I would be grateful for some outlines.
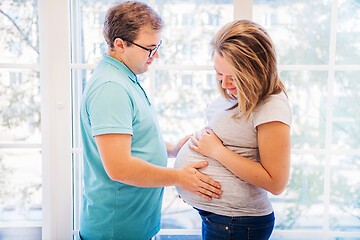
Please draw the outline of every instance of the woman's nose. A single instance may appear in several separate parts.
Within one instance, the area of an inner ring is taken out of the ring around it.
[[[222,86],[223,88],[227,88],[232,86],[232,80],[230,76],[223,76],[222,79]]]

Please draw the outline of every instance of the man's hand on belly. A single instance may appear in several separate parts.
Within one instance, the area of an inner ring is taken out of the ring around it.
[[[220,184],[212,179],[206,175],[198,171],[199,168],[207,167],[208,163],[207,161],[201,161],[199,162],[191,163],[182,168],[178,169],[179,176],[178,177],[178,185],[179,187],[196,194],[206,199],[211,200],[214,198],[219,198],[222,193],[221,186]]]

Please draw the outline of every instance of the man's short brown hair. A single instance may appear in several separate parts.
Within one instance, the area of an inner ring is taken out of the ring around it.
[[[163,24],[161,19],[159,15],[150,7],[146,4],[141,2],[132,1],[128,1],[123,3],[118,4],[109,9],[106,15],[104,24],[103,33],[105,39],[108,45],[111,49],[114,47],[113,43],[116,38],[120,38],[124,40],[131,41],[135,40],[140,29],[144,26],[150,26],[151,30],[157,31],[161,30]],[[132,45],[129,42],[128,45]]]

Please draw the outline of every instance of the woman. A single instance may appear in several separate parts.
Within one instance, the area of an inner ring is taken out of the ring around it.
[[[187,191],[177,188],[180,195],[184,200],[198,210],[202,218],[202,231],[203,239],[209,240],[228,239],[269,239],[273,229],[275,220],[272,206],[267,196],[267,192],[277,195],[284,191],[289,178],[290,160],[290,135],[291,111],[284,87],[278,76],[275,50],[272,42],[267,32],[260,26],[252,21],[240,20],[225,25],[215,36],[211,42],[213,50],[214,64],[221,96],[209,106],[206,113],[209,122],[209,126],[198,132],[183,147],[178,154],[175,167],[180,167],[190,162],[196,162],[202,160],[207,160],[210,164],[201,171],[220,183],[224,194],[218,199],[207,200]]]

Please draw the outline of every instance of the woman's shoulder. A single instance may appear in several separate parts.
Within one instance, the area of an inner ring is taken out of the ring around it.
[[[254,109],[257,111],[265,109],[270,107],[274,107],[287,106],[290,110],[290,105],[289,100],[285,92],[279,92],[281,93],[269,95],[267,98],[260,102],[256,108]]]
[[[258,104],[254,111],[252,115],[252,119],[255,126],[256,126],[262,123],[274,121],[279,121],[283,122],[288,125],[290,125],[292,120],[292,113],[288,97],[284,92],[277,94],[273,94]]]

